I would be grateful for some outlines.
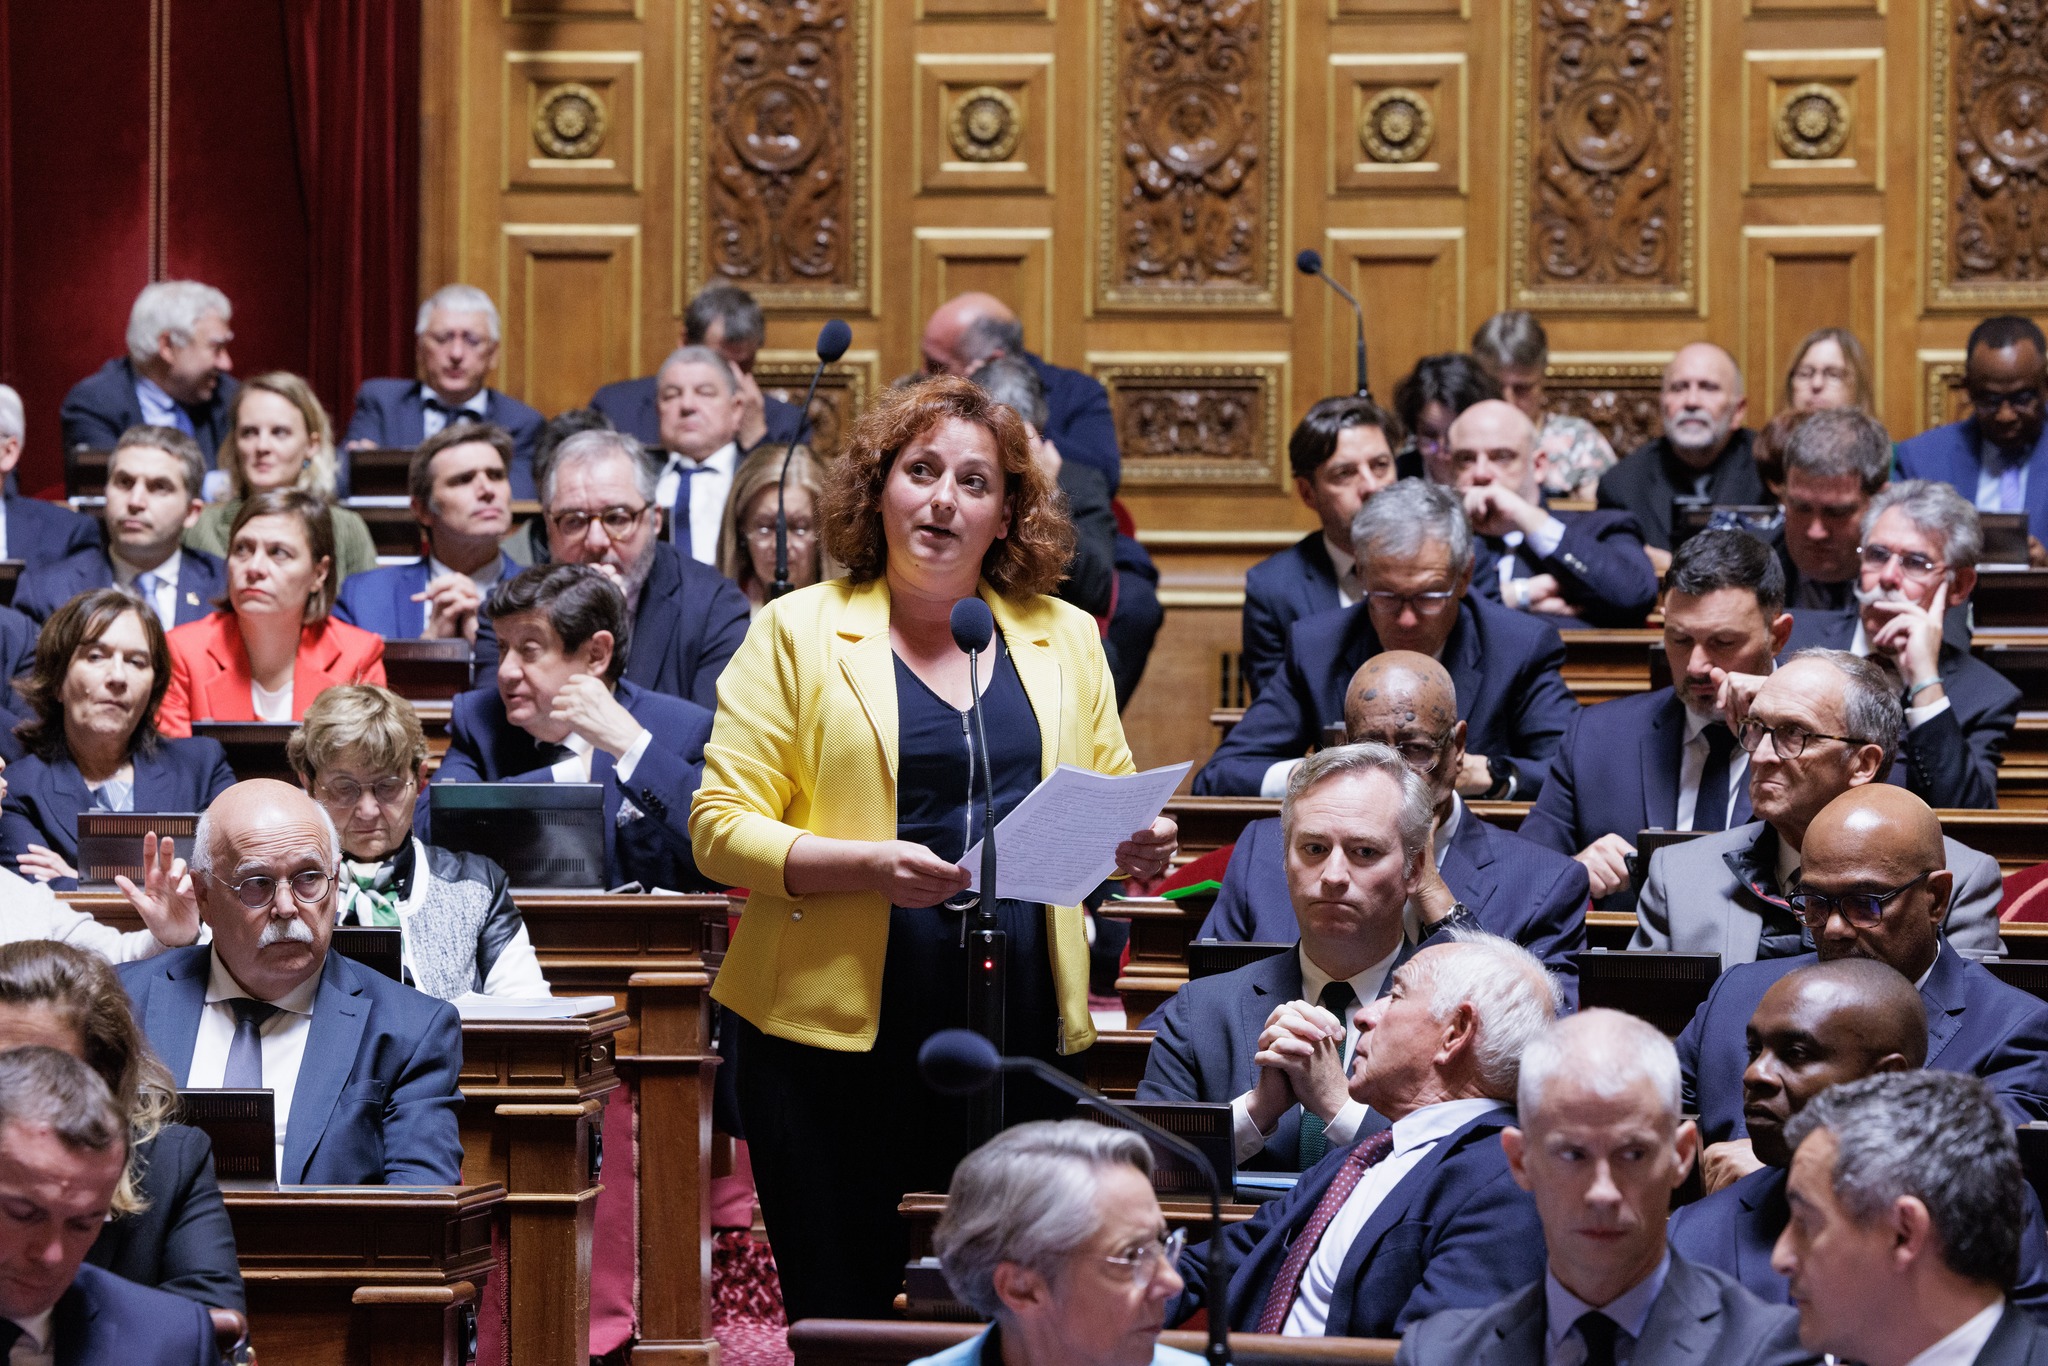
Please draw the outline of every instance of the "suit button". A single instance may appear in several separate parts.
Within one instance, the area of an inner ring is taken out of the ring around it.
[[[797,910],[791,912],[791,917],[792,921],[800,921],[804,918],[801,910]]]

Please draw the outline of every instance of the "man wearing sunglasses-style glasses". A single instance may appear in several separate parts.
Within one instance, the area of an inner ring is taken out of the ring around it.
[[[1898,474],[1903,478],[1938,480],[1949,484],[1980,510],[2028,513],[2030,561],[2037,567],[2048,564],[2042,541],[2048,539],[2048,458],[2043,450],[2044,419],[2048,414],[2048,345],[2039,326],[2027,318],[2008,315],[1989,318],[1975,326],[1967,342],[1964,384],[1971,410],[1962,420],[1929,430],[1898,445]]]

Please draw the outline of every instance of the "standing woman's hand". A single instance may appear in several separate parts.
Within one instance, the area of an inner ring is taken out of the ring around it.
[[[876,842],[872,846],[873,889],[888,897],[891,905],[906,907],[935,906],[966,890],[970,880],[969,870],[939,858],[921,845],[909,841],[893,840]]]
[[[1170,866],[1177,847],[1177,824],[1170,818],[1163,815],[1154,820],[1146,829],[1135,832],[1116,847],[1117,866],[1115,875],[1145,881],[1161,877]]]

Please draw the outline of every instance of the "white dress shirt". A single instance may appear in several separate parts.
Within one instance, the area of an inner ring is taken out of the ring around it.
[[[551,774],[557,783],[590,783],[595,746],[579,734],[573,732],[561,742],[572,753],[551,766]],[[628,782],[651,741],[651,733],[643,727],[635,741],[618,761],[615,769],[619,782]]]
[[[657,504],[664,509],[673,509],[682,479],[690,479],[690,531],[692,558],[715,567],[723,527],[725,510],[738,458],[738,449],[735,443],[728,443],[699,462],[693,462],[704,472],[693,475],[686,473],[685,466],[691,463],[682,455],[671,453],[657,486]]]
[[[251,680],[252,705],[257,720],[265,722],[288,722],[293,720],[294,687],[288,683],[284,688],[273,691]]]
[[[74,910],[57,898],[47,884],[32,881],[0,866],[0,943],[42,939],[61,941],[96,953],[117,964],[149,958],[164,951],[164,946],[146,929],[122,932],[100,923],[90,914]],[[202,939],[208,932],[202,928]]]
[[[1501,538],[1509,551],[1498,560],[1499,587],[1503,604],[1520,609],[1517,592],[1510,586],[1516,582],[1516,552],[1526,545],[1530,552],[1530,561],[1546,559],[1555,555],[1567,528],[1555,515],[1549,515],[1537,531],[1527,536],[1519,530],[1508,531]]]
[[[1393,1145],[1388,1156],[1367,1171],[1328,1227],[1304,1270],[1298,1292],[1281,1332],[1289,1336],[1323,1336],[1327,1325],[1331,1298],[1345,1259],[1353,1244],[1380,1205],[1438,1144],[1461,1127],[1502,1106],[1498,1100],[1482,1097],[1431,1104],[1411,1113],[1392,1125]]]
[[[1708,756],[1708,743],[1703,730],[1716,719],[1686,706],[1684,736],[1681,752],[1680,784],[1675,813],[1675,829],[1689,831],[1696,827],[1698,794]],[[1745,788],[1749,754],[1737,743],[1729,756],[1728,779],[1728,808],[1722,812],[1722,828],[1726,829],[1731,821],[1737,797]]]
[[[190,432],[190,418],[173,398],[154,381],[138,374],[135,381],[135,391],[145,423]]]
[[[445,402],[429,385],[422,383],[419,388],[422,405],[422,423],[423,439],[431,439],[447,426],[449,418],[432,405]],[[480,387],[476,393],[457,407],[461,411],[473,414],[476,420],[483,421],[487,414],[489,398],[488,387]]]
[[[1354,606],[1363,599],[1363,589],[1356,560],[1352,554],[1340,548],[1325,535],[1323,539],[1323,544],[1335,568],[1337,585],[1341,607],[1348,608]]]
[[[1944,687],[1944,695],[1932,703],[1904,708],[1905,719],[1908,730],[1917,728],[1950,708],[1950,702]],[[1859,614],[1849,651],[1860,658],[1870,659],[1873,653],[1871,643]],[[1887,671],[1896,676],[1887,659],[1883,664]]]
[[[22,1329],[22,1336],[16,1340],[9,1354],[7,1366],[55,1366],[54,1308],[34,1316],[9,1320]]]
[[[470,579],[477,589],[482,599],[487,601],[502,577],[504,556],[494,557],[486,569],[479,573],[467,573],[452,568],[430,553],[427,557],[427,582],[431,583],[448,575],[459,574]],[[419,632],[424,634],[431,605],[423,601],[413,605],[419,613]]]
[[[1615,1323],[1623,1336],[1614,1345],[1618,1366],[1631,1360],[1653,1306],[1668,1277],[1672,1257],[1667,1249],[1658,1266],[1644,1279],[1603,1306],[1589,1304],[1564,1287],[1548,1269],[1545,1274],[1546,1318],[1546,1366],[1585,1366],[1587,1346],[1574,1328],[1580,1316],[1598,1310]]]
[[[282,1174],[288,1123],[322,973],[316,972],[292,991],[270,1003],[279,1009],[260,1028],[263,1084],[274,1093],[276,1161]],[[251,996],[236,982],[214,952],[205,998],[206,1002],[197,1031],[186,1086],[197,1089],[221,1088],[237,1020],[231,1001]]]
[[[141,593],[135,582],[143,573],[154,575],[154,590],[149,599],[152,608],[164,630],[168,631],[175,627],[178,596],[178,581],[182,564],[182,550],[174,550],[170,556],[153,569],[144,570],[129,564],[116,555],[108,554],[116,585]]]
[[[1910,1360],[1906,1366],[1972,1366],[2006,1311],[2005,1300],[1999,1299]]]

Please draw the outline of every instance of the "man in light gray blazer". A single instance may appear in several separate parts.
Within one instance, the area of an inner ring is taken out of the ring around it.
[[[1686,1179],[1699,1151],[1698,1132],[1681,1114],[1678,1060],[1671,1043],[1648,1023],[1614,1011],[1591,1009],[1556,1022],[1524,1050],[1518,1081],[1518,1127],[1502,1130],[1501,1140],[1514,1180],[1534,1195],[1545,1236],[1545,1276],[1488,1308],[1443,1310],[1410,1327],[1397,1354],[1397,1366],[1545,1366],[1560,1359],[1607,1366],[1622,1358],[1635,1366],[1776,1366],[1816,1359],[1799,1345],[1797,1312],[1759,1300],[1731,1276],[1671,1254],[1665,1237],[1671,1196]]]
[[[1752,810],[1759,819],[1733,829],[1664,848],[1652,856],[1631,948],[1719,954],[1722,967],[1810,952],[1811,940],[1784,900],[1797,886],[1801,844],[1810,821],[1837,795],[1883,777],[1891,769],[1903,716],[1897,689],[1876,664],[1844,651],[1813,649],[1798,652],[1761,683],[1737,726],[1738,738],[1751,755],[1748,768]],[[2002,884],[1996,860],[1946,838],[1947,867],[1954,875],[1954,893],[1944,931],[1949,943],[1968,957],[2001,952],[1997,926]]]

